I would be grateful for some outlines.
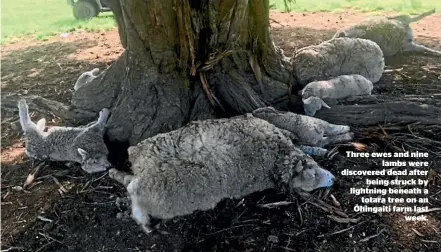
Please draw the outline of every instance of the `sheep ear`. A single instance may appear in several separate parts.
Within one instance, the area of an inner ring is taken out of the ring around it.
[[[91,72],[94,76],[98,75],[99,71],[99,68],[94,68]]]
[[[45,118],[41,118],[37,123],[36,126],[37,124],[37,129],[42,132],[43,132],[45,128],[46,122]]]
[[[87,151],[83,150],[85,149],[79,148],[77,150],[79,154],[80,154],[83,159],[86,159],[88,154]]]
[[[311,104],[312,102],[312,98],[314,97],[308,97],[310,98],[302,99],[302,100],[304,104]]]
[[[303,169],[302,161],[300,160],[299,160],[294,169],[297,173],[300,173]]]
[[[322,100],[321,99],[322,106],[329,109],[332,108]]]

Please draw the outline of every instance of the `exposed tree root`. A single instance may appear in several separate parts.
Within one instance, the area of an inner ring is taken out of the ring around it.
[[[74,125],[83,124],[83,122],[89,123],[97,118],[98,113],[93,112],[79,109],[72,109],[68,106],[62,103],[44,98],[36,95],[32,95],[28,96],[24,96],[28,104],[30,111],[37,111],[43,114],[50,113],[60,118],[69,124]],[[14,96],[12,97],[2,97],[2,109],[18,111],[17,105],[20,98],[20,96]]]
[[[418,122],[429,125],[434,124],[441,124],[441,99],[429,96],[415,96],[394,97],[388,96],[356,97],[349,101],[345,101],[344,104],[331,106],[331,109],[323,109],[315,115],[316,117],[335,124],[344,124],[354,126],[367,126],[392,123],[409,123]]]

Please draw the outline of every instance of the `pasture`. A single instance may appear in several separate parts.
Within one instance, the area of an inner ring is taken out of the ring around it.
[[[360,202],[360,197],[350,193],[350,187],[366,187],[364,178],[360,176],[346,177],[339,174],[344,169],[377,169],[383,158],[347,158],[344,154],[348,147],[340,147],[340,153],[331,161],[326,158],[317,159],[319,163],[337,175],[339,183],[330,191],[341,204],[340,209],[348,214],[350,219],[358,219],[357,223],[347,223],[331,218],[333,214],[307,203],[298,201],[286,206],[265,209],[264,204],[289,200],[286,196],[272,190],[256,193],[239,200],[224,200],[214,209],[170,220],[161,225],[162,233],[154,233],[148,238],[133,220],[116,217],[127,206],[116,206],[115,198],[124,196],[126,190],[103,174],[86,175],[77,165],[68,166],[64,163],[52,162],[36,163],[25,156],[23,138],[15,105],[4,103],[11,97],[35,95],[69,104],[75,82],[81,73],[96,67],[101,70],[110,66],[123,52],[112,15],[104,14],[90,21],[75,21],[71,9],[63,0],[3,0],[2,5],[1,106],[1,229],[1,251],[63,251],[67,252],[116,251],[306,251],[357,251],[406,251],[441,251],[441,211],[426,213],[427,221],[406,221],[401,213],[363,214],[353,212],[353,207]],[[419,13],[437,6],[438,12],[412,25],[417,42],[441,51],[441,4],[440,0],[387,1],[343,0],[314,2],[301,0],[291,6],[292,13],[283,13],[283,0],[275,0],[277,10],[271,13],[271,32],[276,44],[282,48],[287,56],[293,56],[296,49],[321,42],[331,38],[335,31],[375,13]],[[356,131],[356,140],[374,151],[393,151],[399,148],[429,152],[428,181],[430,208],[441,207],[441,128],[437,126],[421,126],[416,123],[403,127],[399,125],[381,125]],[[404,69],[385,73],[374,87],[374,94],[393,96],[414,96],[432,94],[434,98],[441,100],[441,59],[432,56],[413,54],[403,54],[386,59],[386,69]],[[44,116],[50,125],[64,125],[63,121],[53,114],[40,110],[31,112],[33,121]],[[34,182],[25,190],[20,189],[30,174],[35,174]]]

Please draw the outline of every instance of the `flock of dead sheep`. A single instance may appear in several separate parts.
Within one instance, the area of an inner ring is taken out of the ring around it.
[[[126,187],[131,208],[131,217],[149,234],[154,228],[150,222],[150,218],[167,219],[189,214],[195,211],[213,209],[223,198],[240,198],[257,191],[275,188],[294,195],[332,186],[335,178],[329,171],[320,167],[311,156],[327,155],[326,145],[350,141],[354,138],[349,126],[332,124],[313,117],[318,110],[329,107],[328,102],[354,96],[371,95],[373,84],[379,80],[384,70],[384,57],[407,51],[425,52],[441,56],[441,52],[416,44],[409,24],[432,14],[433,10],[413,18],[405,15],[390,17],[372,17],[337,32],[332,39],[319,44],[300,49],[291,60],[302,89],[299,94],[303,99],[305,115],[279,111],[271,107],[260,108],[250,113],[232,118],[196,121],[176,130],[148,138],[127,149],[133,175],[113,168],[109,169],[109,176]],[[111,166],[107,159],[109,152],[103,139],[106,129],[106,122],[111,112],[105,108],[100,112],[98,120],[85,126],[77,127],[46,127],[44,118],[35,123],[31,121],[26,101],[22,99],[18,102],[20,123],[25,136],[26,154],[29,158],[81,163],[82,168],[86,173],[104,172]],[[81,88],[99,75],[99,68],[81,74],[74,86],[75,91]]]

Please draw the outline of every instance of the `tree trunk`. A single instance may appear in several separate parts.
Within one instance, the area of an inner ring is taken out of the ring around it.
[[[115,16],[121,41],[125,51],[111,67],[101,73],[99,77],[77,90],[74,94],[71,103],[70,113],[63,114],[74,116],[76,122],[84,124],[96,119],[97,112],[106,107],[111,109],[107,132],[109,140],[127,143],[133,145],[151,136],[176,129],[193,120],[232,116],[249,112],[259,107],[270,105],[278,109],[303,113],[301,99],[290,93],[298,94],[293,68],[281,50],[274,45],[269,34],[269,0],[202,0],[198,1],[180,0],[109,0],[108,4]],[[440,113],[435,104],[421,106],[415,101],[394,102],[370,100],[365,102],[372,105],[338,105],[329,110],[321,110],[316,116],[332,123],[355,125],[371,125],[384,122],[411,121],[422,121],[427,124],[439,122],[439,118],[431,117],[431,113]]]
[[[111,107],[112,114],[108,122],[108,131],[109,139],[115,141],[128,141],[132,145],[147,137],[178,128],[192,120],[238,115],[268,104],[278,107],[286,107],[289,102],[291,88],[294,84],[292,68],[281,52],[273,44],[269,35],[269,5],[267,0],[240,1],[230,0],[218,1],[158,0],[110,0],[109,5],[115,15],[122,45],[126,50],[114,64],[93,81],[75,92],[72,99],[73,108],[97,113],[104,107]]]

